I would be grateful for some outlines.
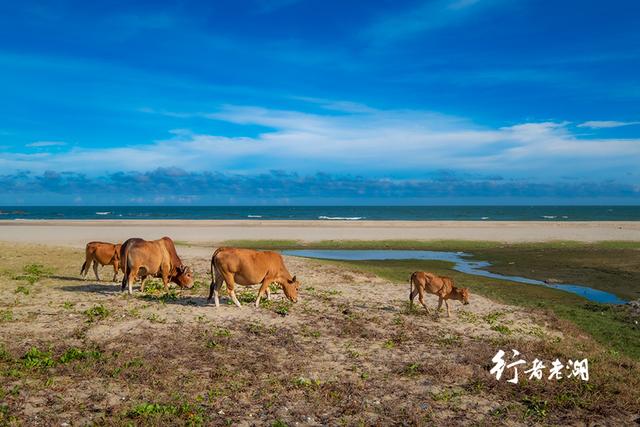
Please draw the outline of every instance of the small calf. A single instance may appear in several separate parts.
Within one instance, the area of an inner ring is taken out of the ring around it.
[[[429,314],[430,312],[424,301],[424,295],[425,291],[431,294],[439,296],[439,301],[437,310],[440,311],[443,301],[445,302],[448,318],[450,315],[448,300],[451,299],[460,301],[465,305],[469,304],[469,292],[468,288],[458,288],[454,286],[453,279],[446,277],[441,277],[431,273],[418,271],[413,273],[410,278],[410,293],[409,300],[412,307],[416,295],[419,295],[419,300]]]

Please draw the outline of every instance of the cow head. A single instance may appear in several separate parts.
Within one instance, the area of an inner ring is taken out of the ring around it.
[[[293,276],[293,278],[286,280],[282,285],[283,290],[286,297],[293,302],[297,302],[298,298],[298,290],[300,286],[300,282],[298,282],[296,276]]]
[[[452,293],[455,293],[454,299],[460,300],[464,305],[468,305],[469,303],[469,289],[467,288],[457,288],[453,287]]]
[[[191,268],[183,265],[177,268],[175,276],[173,277],[173,281],[181,287],[189,289],[193,287],[194,282],[193,281],[193,273]]]

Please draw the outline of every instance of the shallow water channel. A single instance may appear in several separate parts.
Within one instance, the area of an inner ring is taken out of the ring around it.
[[[538,280],[517,276],[503,275],[484,270],[492,264],[486,261],[476,261],[468,259],[472,254],[461,252],[431,251],[419,250],[286,250],[281,252],[286,255],[320,259],[353,261],[366,260],[429,260],[446,261],[454,263],[454,270],[468,274],[497,279],[543,286],[573,293],[595,302],[615,304],[623,304],[627,302],[614,294],[577,284],[564,284],[548,283]]]

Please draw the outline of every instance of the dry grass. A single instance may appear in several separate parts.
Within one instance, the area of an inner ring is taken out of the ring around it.
[[[172,298],[163,298],[152,290],[148,296],[127,297],[118,293],[118,285],[76,280],[81,251],[27,246],[9,251],[1,245],[0,302],[1,317],[0,349],[0,424],[32,424],[159,425],[220,425],[224,424],[291,425],[298,424],[363,425],[562,424],[628,424],[638,417],[640,380],[638,363],[619,355],[614,355],[560,319],[531,313],[531,331],[535,325],[542,333],[521,333],[507,318],[505,305],[485,312],[453,310],[459,316],[438,321],[404,306],[405,291],[374,277],[302,260],[289,260],[305,279],[301,302],[290,307],[284,316],[266,308],[223,306],[219,309],[203,305],[207,290],[206,257],[191,259],[202,282],[194,291],[175,291]],[[490,360],[499,348],[520,350],[529,361],[536,357],[546,360],[589,358],[592,377],[588,383],[574,380],[521,382],[517,387],[489,376]],[[38,262],[52,271],[33,284],[29,295],[13,292],[20,281],[13,278],[26,264]],[[493,324],[509,325],[515,332],[507,336],[490,329]]]

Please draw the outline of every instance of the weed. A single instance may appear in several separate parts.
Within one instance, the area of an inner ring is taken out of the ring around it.
[[[64,364],[75,360],[94,359],[99,359],[102,357],[102,353],[97,350],[82,350],[75,347],[71,347],[59,358],[59,362]]]
[[[531,417],[538,418],[545,418],[548,413],[548,400],[543,400],[535,396],[528,397],[528,396],[521,401],[525,406],[525,412],[524,417],[527,418]]]
[[[309,388],[316,387],[320,385],[321,385],[321,381],[316,379],[312,379],[301,376],[294,378],[293,383],[297,386],[303,388]]]
[[[30,293],[30,288],[25,286],[18,286],[15,291],[15,293],[22,293],[25,295],[29,295]]]
[[[13,320],[13,314],[11,310],[0,310],[0,323],[4,322],[8,322]]]
[[[63,304],[63,308],[66,309],[72,309],[75,305],[75,303],[67,301],[66,300]]]
[[[437,338],[437,342],[441,345],[449,347],[451,346],[458,345],[462,342],[460,335],[448,334],[441,337]]]
[[[395,344],[393,340],[389,339],[384,342],[383,347],[386,349],[391,349],[395,347]]]
[[[87,317],[89,322],[91,323],[98,320],[101,320],[109,316],[110,313],[108,309],[101,304],[100,305],[96,305],[84,311],[84,313]]]
[[[43,352],[35,347],[31,347],[25,354],[21,359],[24,366],[28,368],[46,368],[51,367],[55,365],[55,361],[51,356],[51,352]]]
[[[156,313],[152,313],[147,316],[147,320],[148,320],[153,323],[166,323],[166,319],[161,317]]]
[[[244,290],[244,291],[237,293],[237,297],[240,302],[243,303],[253,303],[255,302],[257,298],[257,294],[255,292],[248,290]]]
[[[27,281],[28,285],[32,285],[39,281],[41,278],[51,274],[52,272],[50,269],[40,264],[28,264],[23,267],[23,273],[13,277],[14,280],[22,280]]]
[[[496,324],[492,326],[491,327],[490,329],[498,332],[504,335],[511,335],[512,333],[512,331],[505,325]]]
[[[271,427],[288,427],[288,424],[278,419],[279,420],[274,421],[271,425]]]
[[[421,366],[417,363],[413,363],[411,364],[407,364],[404,369],[403,373],[408,376],[413,376],[417,375],[420,371]]]
[[[441,401],[448,402],[463,395],[465,393],[461,390],[444,390],[444,391],[437,393],[432,393],[432,399],[435,401]]]
[[[489,325],[493,325],[497,323],[498,319],[499,319],[505,315],[505,313],[497,311],[495,311],[483,316],[483,320],[485,320]]]
[[[274,304],[272,310],[276,313],[282,316],[285,316],[289,314],[289,310],[292,306],[292,304],[288,301],[284,300],[280,300]]]

